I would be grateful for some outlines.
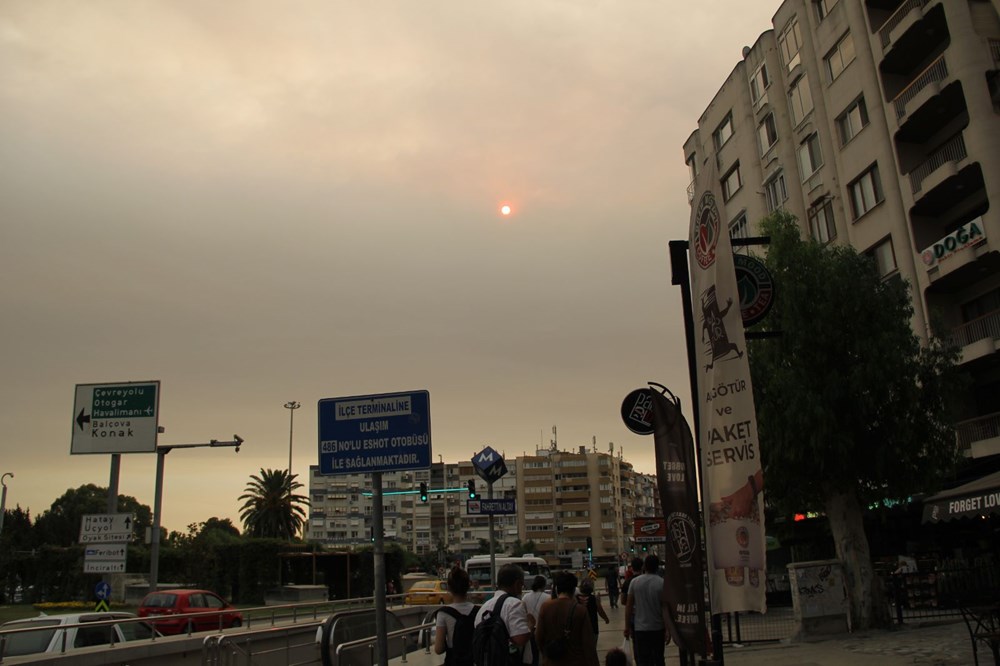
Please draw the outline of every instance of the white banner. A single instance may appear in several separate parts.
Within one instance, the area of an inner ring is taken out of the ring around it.
[[[712,613],[766,610],[765,586],[766,576],[762,468],[747,351],[728,227],[720,211],[721,199],[711,190],[719,185],[711,159],[705,172],[699,175],[700,193],[691,218],[691,283],[697,357],[697,389],[700,412],[700,450],[703,479],[703,506],[708,506],[706,529]]]

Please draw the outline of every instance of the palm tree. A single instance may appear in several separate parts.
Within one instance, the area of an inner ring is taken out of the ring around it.
[[[292,539],[305,522],[306,514],[304,506],[308,506],[308,498],[293,493],[304,486],[295,480],[297,476],[282,469],[261,469],[259,476],[252,474],[245,493],[237,499],[245,500],[241,508],[240,518],[243,522],[245,535],[252,537]]]

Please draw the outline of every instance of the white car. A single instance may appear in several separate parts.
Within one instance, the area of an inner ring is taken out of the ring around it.
[[[62,628],[67,625],[83,625],[121,619],[136,619],[136,614],[124,612],[90,612],[61,615],[41,615],[37,617],[7,622],[0,626],[0,658],[43,653],[57,653],[83,647],[102,646],[152,638],[154,634],[153,628],[145,622],[129,622]],[[30,629],[34,630],[15,633],[5,633],[11,630]]]

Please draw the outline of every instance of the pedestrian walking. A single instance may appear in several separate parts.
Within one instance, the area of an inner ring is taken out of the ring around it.
[[[610,565],[605,574],[605,578],[606,592],[609,600],[609,604],[612,609],[617,608],[619,599],[620,592],[618,570],[617,565]]]
[[[664,666],[665,660],[664,647],[670,640],[663,619],[663,600],[664,580],[658,575],[659,559],[655,554],[651,554],[643,561],[643,573],[630,581],[626,606],[626,626],[624,632],[625,637],[633,639],[635,666]]]
[[[606,624],[610,622],[609,618],[604,610],[599,598],[594,592],[593,582],[585,579],[580,585],[580,591],[576,598],[586,609],[595,637],[599,632],[598,615],[604,620]]]
[[[535,642],[542,654],[542,666],[599,666],[596,641],[585,607],[575,597],[577,579],[571,572],[558,573],[554,582],[554,589],[557,595],[555,599],[548,600],[541,607],[535,634]]]

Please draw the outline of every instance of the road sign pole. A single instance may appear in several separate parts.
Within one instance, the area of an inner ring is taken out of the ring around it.
[[[112,454],[111,459],[109,485],[107,503],[107,513],[114,514],[118,512],[118,505],[119,483],[121,454]]]
[[[156,592],[158,584],[159,554],[160,546],[160,530],[162,507],[162,499],[164,464],[164,459],[170,449],[165,447],[157,450],[157,457],[155,483],[153,520],[150,547],[150,569],[149,592]]]
[[[490,512],[488,519],[489,538],[490,550],[490,560],[491,582],[495,587],[497,584],[497,576],[495,554],[494,521],[494,515]],[[488,481],[488,499],[493,500],[493,481]]]
[[[376,662],[381,666],[387,666],[388,647],[386,617],[386,571],[384,555],[382,472],[372,472],[373,506],[372,527],[375,540],[374,549],[374,589],[376,642]]]

